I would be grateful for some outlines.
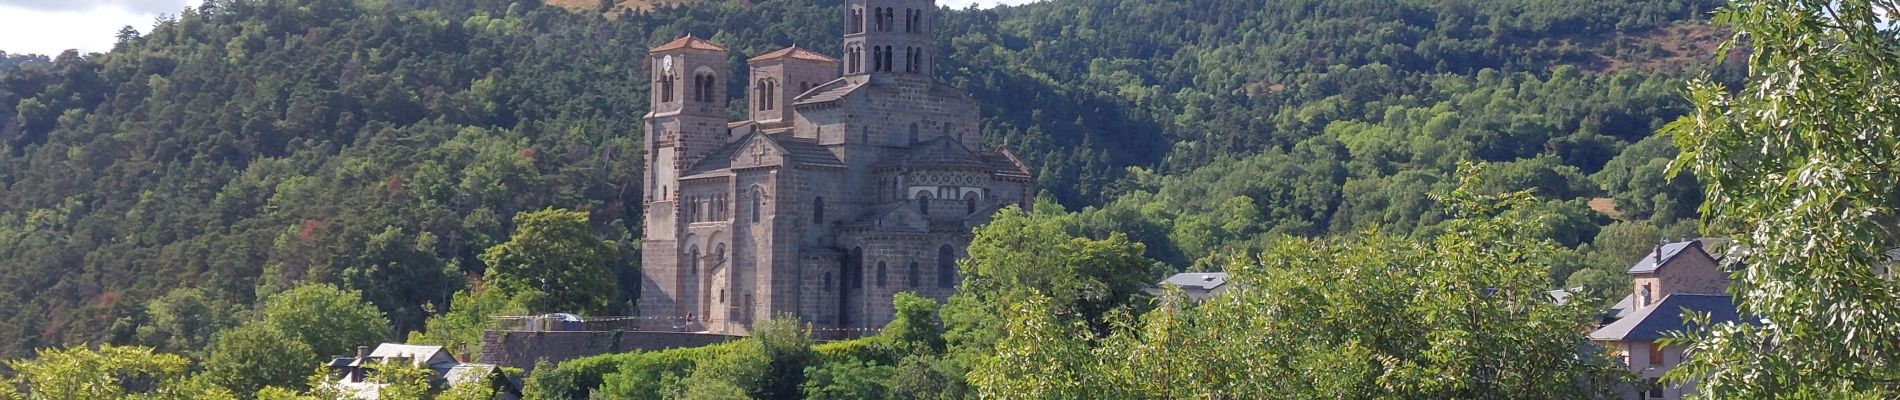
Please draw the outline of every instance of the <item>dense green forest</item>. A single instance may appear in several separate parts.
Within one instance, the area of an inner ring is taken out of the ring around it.
[[[639,66],[647,48],[690,32],[733,48],[734,71],[746,58],[793,43],[837,54],[837,3],[805,0],[712,0],[640,11],[567,10],[528,1],[211,0],[143,32],[126,31],[110,53],[0,58],[0,359],[27,356],[35,349],[82,342],[144,345],[202,360],[218,332],[268,321],[267,302],[319,284],[358,294],[388,321],[372,338],[418,332],[453,343],[442,319],[481,320],[467,305],[540,312],[568,305],[606,313],[630,313],[638,276],[640,122],[648,87]],[[1284,237],[1393,237],[1424,242],[1472,227],[1433,197],[1464,185],[1477,196],[1531,189],[1518,239],[1555,243],[1538,287],[1586,287],[1594,298],[1620,298],[1622,269],[1659,239],[1693,235],[1703,188],[1691,176],[1665,173],[1678,149],[1655,131],[1691,110],[1681,91],[1692,73],[1735,81],[1741,68],[1713,63],[1711,39],[1726,35],[1705,22],[1716,1],[1680,0],[1349,1],[1055,0],[1018,7],[943,11],[938,79],[973,93],[984,106],[984,141],[1023,153],[1037,174],[1063,235],[1138,243],[1137,256],[1163,266],[1104,281],[1149,283],[1166,270],[1225,269],[1252,254],[1287,251]],[[474,285],[520,233],[516,216],[550,207],[583,211],[590,235],[585,258],[608,266],[608,281],[587,283],[619,294],[601,299],[492,299]],[[900,375],[973,367],[970,360],[937,364],[865,356],[863,367]],[[1127,299],[1105,299],[1085,308],[1101,314]],[[253,336],[282,341],[282,332],[252,328]],[[1466,178],[1460,163],[1491,162]],[[1085,327],[1107,335],[1106,316]],[[338,350],[310,345],[319,357]]]

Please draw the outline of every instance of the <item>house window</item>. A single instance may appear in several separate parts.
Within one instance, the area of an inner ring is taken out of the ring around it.
[[[1648,389],[1646,395],[1647,398],[1652,399],[1660,399],[1664,398],[1663,390],[1663,386],[1660,382],[1659,378],[1649,378],[1647,381]]]
[[[1651,284],[1643,284],[1640,290],[1640,298],[1641,306],[1646,307],[1653,303],[1652,298]]]
[[[1659,367],[1664,365],[1663,360],[1664,354],[1662,345],[1657,342],[1651,342],[1648,344],[1649,352],[1649,365],[1653,367]]]
[[[938,288],[951,288],[955,287],[957,276],[956,255],[954,250],[948,245],[943,245],[939,247],[938,256]]]

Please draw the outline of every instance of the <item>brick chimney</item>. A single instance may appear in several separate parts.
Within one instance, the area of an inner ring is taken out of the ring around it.
[[[355,360],[356,366],[348,370],[346,381],[351,382],[361,382],[365,378],[364,369],[367,365],[365,358],[369,355],[369,350],[368,346],[358,346],[356,350]]]

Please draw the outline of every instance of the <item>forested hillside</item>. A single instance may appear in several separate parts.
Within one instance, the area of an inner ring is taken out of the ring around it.
[[[0,305],[0,357],[21,357],[36,348],[85,341],[144,344],[189,354],[206,341],[176,339],[176,303],[202,304],[217,322],[303,282],[329,283],[357,291],[388,315],[396,334],[415,330],[485,267],[480,253],[509,240],[516,213],[554,207],[585,210],[597,236],[610,242],[622,299],[610,311],[626,312],[637,281],[641,116],[646,108],[645,49],[689,32],[733,48],[733,63],[793,43],[836,54],[838,3],[820,0],[720,0],[647,10],[573,11],[528,1],[212,0],[143,33],[128,32],[111,53],[59,55],[46,64],[9,56],[0,65]],[[1678,220],[1693,218],[1701,189],[1689,178],[1666,179],[1662,169],[1676,150],[1650,133],[1686,111],[1679,60],[1709,54],[1682,36],[1707,36],[1699,21],[1714,1],[1452,0],[1361,1],[1053,0],[1028,6],[942,13],[940,80],[972,92],[985,105],[984,141],[1017,149],[1038,171],[1037,187],[1077,213],[1075,224],[1094,237],[1120,231],[1145,244],[1146,255],[1178,268],[1219,268],[1221,255],[1266,247],[1269,234],[1321,236],[1371,229],[1423,238],[1448,228],[1428,194],[1450,190],[1458,161],[1488,161],[1488,190],[1535,189],[1545,200],[1533,206],[1571,263],[1549,272],[1550,285],[1584,285],[1610,291],[1622,265],[1662,236],[1688,234]],[[1614,209],[1591,210],[1588,199],[1614,198]]]

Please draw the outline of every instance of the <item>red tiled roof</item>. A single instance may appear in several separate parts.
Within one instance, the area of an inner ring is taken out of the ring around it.
[[[754,62],[784,58],[789,58],[810,61],[833,63],[838,63],[837,59],[793,45],[793,46],[761,55],[750,59],[749,62]]]
[[[650,52],[659,52],[683,49],[703,50],[714,51],[727,51],[724,47],[710,41],[687,35],[668,43],[652,49]]]

